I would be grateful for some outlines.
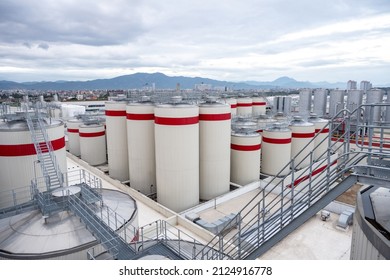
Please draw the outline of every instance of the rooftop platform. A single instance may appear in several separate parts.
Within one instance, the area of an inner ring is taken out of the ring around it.
[[[254,197],[260,190],[260,182],[255,182],[244,187],[237,189],[215,199],[199,205],[181,213],[176,213],[152,200],[118,181],[111,178],[106,174],[97,168],[90,166],[78,158],[68,154],[68,169],[83,168],[87,169],[101,179],[103,188],[108,188],[117,189],[126,192],[137,201],[138,211],[138,220],[139,226],[151,224],[157,220],[164,220],[176,228],[187,234],[183,239],[189,239],[193,238],[205,244],[213,237],[213,234],[185,218],[187,213],[196,213],[202,219],[210,223],[219,219],[232,213],[236,213]],[[285,238],[270,250],[258,259],[289,260],[298,260],[302,259],[315,260],[330,260],[349,259],[352,231],[350,228],[340,230],[337,226],[339,215],[344,209],[353,209],[354,205],[348,205],[344,203],[335,201],[325,209],[331,212],[330,218],[326,221],[321,221],[319,213],[310,219],[291,234]],[[269,198],[272,199],[272,193]]]

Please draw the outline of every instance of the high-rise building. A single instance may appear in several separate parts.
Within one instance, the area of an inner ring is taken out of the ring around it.
[[[352,80],[349,80],[347,83],[347,90],[352,90],[357,89],[357,82]]]
[[[365,93],[372,88],[372,86],[371,82],[367,81],[361,81],[360,84],[360,90],[363,90]]]

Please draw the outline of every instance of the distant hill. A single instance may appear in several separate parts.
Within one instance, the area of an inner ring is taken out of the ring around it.
[[[243,82],[245,83],[258,86],[274,88],[334,88],[345,89],[346,87],[346,83],[339,82],[337,83],[330,83],[325,81],[321,82],[317,82],[299,81],[289,77],[283,76],[273,81],[263,82],[251,81],[247,81]]]
[[[259,82],[255,81],[237,82],[222,81],[198,77],[168,76],[162,73],[137,73],[133,74],[120,76],[109,79],[100,79],[85,81],[70,81],[40,82],[32,82],[18,83],[10,81],[0,81],[0,89],[23,89],[46,90],[83,90],[106,89],[141,89],[147,86],[152,86],[153,82],[157,89],[175,89],[178,82],[181,89],[193,89],[195,84],[210,84],[215,87],[225,87],[237,89],[264,89],[287,88],[316,88],[320,87],[333,88],[345,88],[345,84],[332,84],[324,82],[320,83],[300,82],[288,77],[282,77],[270,82]]]

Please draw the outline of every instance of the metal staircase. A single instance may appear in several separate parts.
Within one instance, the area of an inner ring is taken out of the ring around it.
[[[115,259],[123,260],[128,259],[133,259],[135,255],[135,251],[117,232],[118,224],[116,223],[115,227],[110,227],[110,218],[117,222],[117,214],[108,208],[106,208],[108,215],[104,217],[98,215],[99,209],[94,208],[94,204],[89,204],[79,198],[69,195],[67,197],[69,210],[71,211],[81,219],[88,229],[100,243],[104,244],[108,253]],[[100,205],[100,210],[103,210],[103,205]],[[126,226],[128,231],[129,227],[130,226]],[[135,229],[134,228],[133,233],[134,235]]]
[[[291,172],[289,180],[277,175],[268,182],[237,215],[242,219],[235,234],[223,230],[202,249],[197,254],[195,259],[256,259],[339,196],[358,182],[362,184],[385,184],[389,182],[390,176],[390,149],[383,137],[385,129],[390,129],[390,123],[374,123],[370,117],[366,123],[361,119],[353,119],[352,116],[364,111],[367,107],[380,106],[390,106],[390,104],[378,104],[374,105],[363,105],[351,112],[343,109],[324,129],[329,129],[329,137],[324,141],[328,141],[328,148],[322,161],[321,176],[315,176],[311,165],[306,168],[301,175],[295,175],[296,172]],[[289,166],[292,170],[299,164],[294,157],[282,170]],[[373,136],[375,131],[382,135],[379,139],[379,145],[374,145]],[[301,161],[308,157],[312,158],[314,152],[320,144]],[[338,123],[335,118],[344,120]],[[355,144],[355,148],[351,149],[351,144]],[[339,131],[343,132],[332,138]],[[220,252],[216,254],[211,252]]]
[[[44,118],[41,112],[37,109],[32,112],[26,111],[26,121],[29,128],[30,133],[32,141],[34,145],[39,163],[44,177],[46,181],[46,186],[47,190],[53,190],[57,188],[63,187],[63,175],[60,170],[54,152],[52,145],[47,133],[44,122]]]

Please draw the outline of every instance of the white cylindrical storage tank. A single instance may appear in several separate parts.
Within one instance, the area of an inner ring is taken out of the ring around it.
[[[292,133],[291,144],[291,156],[292,160],[295,156],[294,165],[294,169],[301,169],[310,165],[314,159],[314,158],[309,155],[313,150],[314,146],[314,141],[312,141],[315,135],[315,128],[314,124],[304,121],[302,117],[296,115],[291,122],[289,127]]]
[[[327,102],[327,98],[328,92],[326,89],[315,89],[313,95],[313,113],[317,114],[317,116],[322,117],[326,115]]]
[[[265,98],[260,96],[253,96],[252,99],[252,115],[255,116],[266,114],[266,109],[267,103]]]
[[[215,102],[209,101],[199,105],[199,145],[200,149],[199,160],[200,168],[199,172],[200,178],[200,200],[209,200],[230,191],[230,149],[231,121],[231,110],[230,106]]]
[[[232,118],[237,115],[237,99],[235,98],[223,98],[218,101],[225,104],[229,104],[231,109],[231,116]]]
[[[80,144],[81,159],[93,166],[102,164],[106,163],[106,144],[105,129],[103,124],[84,124],[79,126]]]
[[[154,114],[154,104],[151,102],[146,100],[144,101],[131,103],[127,105],[126,109],[127,115],[127,128],[128,150],[129,164],[130,186],[135,189],[146,195],[150,194],[155,191],[156,183],[155,153]]]
[[[0,208],[11,206],[6,204],[12,197],[10,192],[8,197],[8,191],[23,187],[30,186],[33,179],[42,177],[41,165],[38,161],[35,149],[28,126],[25,120],[21,119],[5,122],[0,122],[0,192],[3,194],[0,197]],[[54,151],[55,156],[61,172],[65,173],[67,169],[65,144],[64,125],[62,121],[51,119],[45,119],[46,131]],[[31,193],[28,187],[27,196]]]
[[[26,209],[21,213],[17,213],[11,216],[2,217],[1,221],[0,250],[0,262],[7,259],[14,260],[48,260],[52,261],[67,260],[73,261],[78,260],[88,260],[90,255],[87,253],[92,253],[94,258],[98,260],[104,260],[113,259],[113,256],[107,252],[101,244],[101,240],[86,227],[84,222],[76,215],[71,211],[64,210],[48,217],[43,215],[39,210],[33,209]],[[103,188],[98,190],[104,203],[102,207],[95,205],[91,206],[89,211],[93,211],[96,216],[103,217],[102,221],[109,223],[111,230],[114,231],[123,238],[125,231],[127,241],[137,240],[138,218],[137,202],[127,194],[121,191]],[[77,186],[65,187],[64,191],[69,190],[77,193],[71,196],[76,197],[81,195],[80,188]],[[91,174],[85,173],[90,180],[94,180],[99,179]],[[53,193],[58,195],[63,190],[61,189]]]
[[[313,123],[315,127],[314,149],[314,159],[315,161],[326,157],[327,155],[327,150],[329,146],[328,140],[329,134],[329,130],[328,121],[324,119],[320,118],[318,118],[316,114],[312,113],[309,118],[307,122]]]
[[[129,180],[128,150],[127,138],[126,117],[126,102],[118,102],[110,101],[105,103],[106,127],[107,140],[107,144],[108,164],[109,176],[120,181],[125,181]]]
[[[174,104],[163,104],[155,107],[155,144],[156,166],[157,201],[172,210],[178,212],[182,211],[198,204],[199,202],[199,108],[193,105],[177,102]]]
[[[242,116],[246,116],[248,117],[252,116],[252,98],[248,97],[238,97],[237,100],[237,115]]]
[[[337,117],[343,117],[343,114],[338,114],[343,108],[344,110],[344,99],[345,91],[343,90],[331,90],[329,93],[329,111],[328,116],[331,118],[335,117],[337,114]]]
[[[374,106],[376,107],[370,106],[365,106],[364,109],[364,115],[365,119],[364,119],[367,123],[372,117],[373,125],[381,120],[381,112],[383,107],[379,106]],[[383,90],[379,89],[372,89],[368,91],[367,91],[365,104],[381,104],[383,101],[384,94]]]
[[[80,156],[80,145],[79,130],[79,126],[84,123],[79,119],[71,119],[66,122],[68,139],[68,148],[70,153],[76,156]]]
[[[239,185],[244,186],[252,182],[259,180],[260,176],[261,143],[261,135],[251,130],[243,129],[231,132],[231,169],[230,173],[231,178],[231,182]]]
[[[310,114],[312,105],[312,90],[310,89],[302,89],[299,93],[299,114],[302,116],[307,116]]]
[[[389,221],[390,213],[390,189],[387,187],[372,186],[364,187],[357,193],[357,198],[355,212],[353,215],[353,225],[350,260],[390,260],[390,242],[389,238],[390,234],[390,225]]]
[[[287,126],[280,123],[274,123],[273,125],[267,128],[263,131],[262,138],[262,156],[261,173],[276,176],[276,175],[281,176],[287,175],[290,171],[290,167],[286,165],[290,162],[291,148],[291,130]]]

